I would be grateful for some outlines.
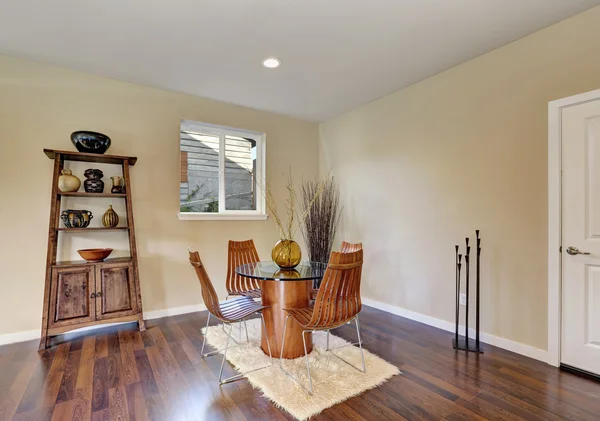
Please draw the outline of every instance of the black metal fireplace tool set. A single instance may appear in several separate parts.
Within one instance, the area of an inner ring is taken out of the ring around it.
[[[483,353],[480,344],[480,267],[481,245],[481,239],[479,236],[479,230],[476,230],[476,241],[477,245],[476,254],[476,306],[475,339],[469,338],[469,325],[470,283],[470,253],[469,238],[465,238],[466,248],[464,256],[465,264],[465,292],[466,296],[464,336],[459,336],[460,303],[461,281],[462,254],[459,254],[459,245],[455,245],[456,283],[456,305],[455,336],[453,339],[453,348],[456,349],[479,353]]]

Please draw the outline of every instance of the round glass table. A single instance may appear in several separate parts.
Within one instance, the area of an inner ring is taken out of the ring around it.
[[[293,320],[288,320],[288,325],[286,330],[285,349],[281,350],[282,337],[287,314],[283,309],[292,308],[308,308],[310,304],[313,281],[322,279],[328,264],[316,262],[304,261],[291,270],[283,270],[270,260],[242,265],[236,268],[236,273],[241,276],[258,279],[261,281],[261,288],[262,304],[268,307],[263,312],[268,337],[270,341],[273,356],[278,357],[283,354],[283,357],[293,359],[304,355],[304,349],[302,337],[302,328]],[[312,352],[312,334],[307,332],[306,337],[307,353]],[[267,338],[262,331],[261,348],[268,355]]]

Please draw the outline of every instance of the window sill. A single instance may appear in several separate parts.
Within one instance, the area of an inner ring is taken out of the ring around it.
[[[226,221],[231,221],[235,220],[240,221],[263,220],[267,220],[268,215],[254,214],[249,215],[239,214],[235,214],[213,213],[215,214],[207,213],[178,213],[177,215],[179,220],[210,220],[215,221],[219,220]]]

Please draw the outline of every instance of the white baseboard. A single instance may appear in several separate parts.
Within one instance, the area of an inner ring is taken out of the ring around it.
[[[454,332],[454,323],[429,316],[375,300],[362,297],[363,304],[367,305],[386,312],[397,315],[435,327],[450,332]],[[547,362],[547,351],[486,333],[481,333],[481,341],[487,344],[493,345],[540,361]],[[192,305],[144,312],[144,319],[148,320],[207,310],[206,307],[202,304]],[[0,335],[0,345],[21,342],[40,338],[40,329],[32,330]],[[109,326],[108,324],[87,327],[77,330],[77,332],[87,331]],[[470,334],[474,335],[474,330],[470,330]]]
[[[150,320],[165,317],[206,310],[206,307],[202,304],[195,305],[185,306],[160,310],[156,310],[143,313],[144,317],[144,320]],[[24,331],[0,335],[0,345],[22,342],[36,339],[40,339],[41,333],[40,329]],[[123,323],[106,323],[82,328],[68,332],[64,335],[69,335],[111,326],[117,325]]]
[[[40,338],[40,328],[35,330],[31,330],[18,332],[7,334],[0,335],[0,345],[4,345],[14,343],[22,342]]]
[[[455,324],[450,322],[395,306],[375,300],[362,297],[362,303],[368,306],[393,314],[397,315],[441,329],[450,332],[454,332],[455,328]],[[482,342],[541,361],[547,362],[547,351],[486,333],[482,332],[480,338]],[[475,329],[469,329],[470,335],[475,336]]]
[[[206,310],[206,306],[203,304],[198,304],[194,305],[171,308],[161,310],[157,310],[146,312],[144,312],[144,320],[150,320],[165,317],[172,316],[189,313],[202,311]]]

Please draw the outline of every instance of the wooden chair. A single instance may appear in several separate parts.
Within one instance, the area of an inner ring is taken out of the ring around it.
[[[354,252],[359,250],[363,250],[362,243],[349,243],[345,241],[343,241],[341,245],[340,253],[349,253]],[[318,293],[319,288],[314,288],[311,292],[311,300],[315,300]]]
[[[284,309],[288,314],[285,320],[282,342],[282,349],[284,348],[286,331],[288,320],[291,318],[303,328],[302,336],[304,344],[306,362],[310,388],[308,392],[312,395],[313,389],[308,356],[306,352],[306,343],[305,332],[327,331],[327,346],[326,351],[330,351],[329,344],[329,331],[355,320],[358,342],[350,345],[359,344],[362,360],[362,370],[333,353],[332,354],[362,372],[366,371],[358,314],[361,310],[360,284],[363,260],[363,250],[359,248],[352,252],[332,252],[322,283],[313,306],[306,308],[300,308]],[[280,356],[280,368],[296,382],[301,383],[283,368],[283,352]]]
[[[254,244],[253,240],[247,240],[243,241],[229,241],[228,250],[228,260],[226,285],[228,296],[244,296],[252,298],[261,298],[260,284],[258,280],[241,276],[236,273],[236,267],[245,264],[259,262],[260,260]]]
[[[340,253],[351,253],[359,250],[363,250],[363,248],[362,243],[351,243],[343,241],[341,245]]]
[[[219,374],[219,383],[222,384],[235,380],[249,373],[266,367],[262,367],[255,369],[230,377],[226,379],[222,379],[223,369],[230,341],[232,337],[233,323],[245,322],[248,317],[256,313],[260,314],[262,326],[267,342],[270,357],[272,358],[270,344],[262,311],[266,307],[249,297],[244,296],[236,298],[220,303],[216,292],[201,260],[198,252],[189,250],[189,261],[194,268],[200,282],[203,300],[209,312],[201,350],[202,358],[219,353],[223,350],[210,352],[205,354],[204,349],[208,332],[211,314],[225,325],[229,326],[228,338],[224,350]]]

